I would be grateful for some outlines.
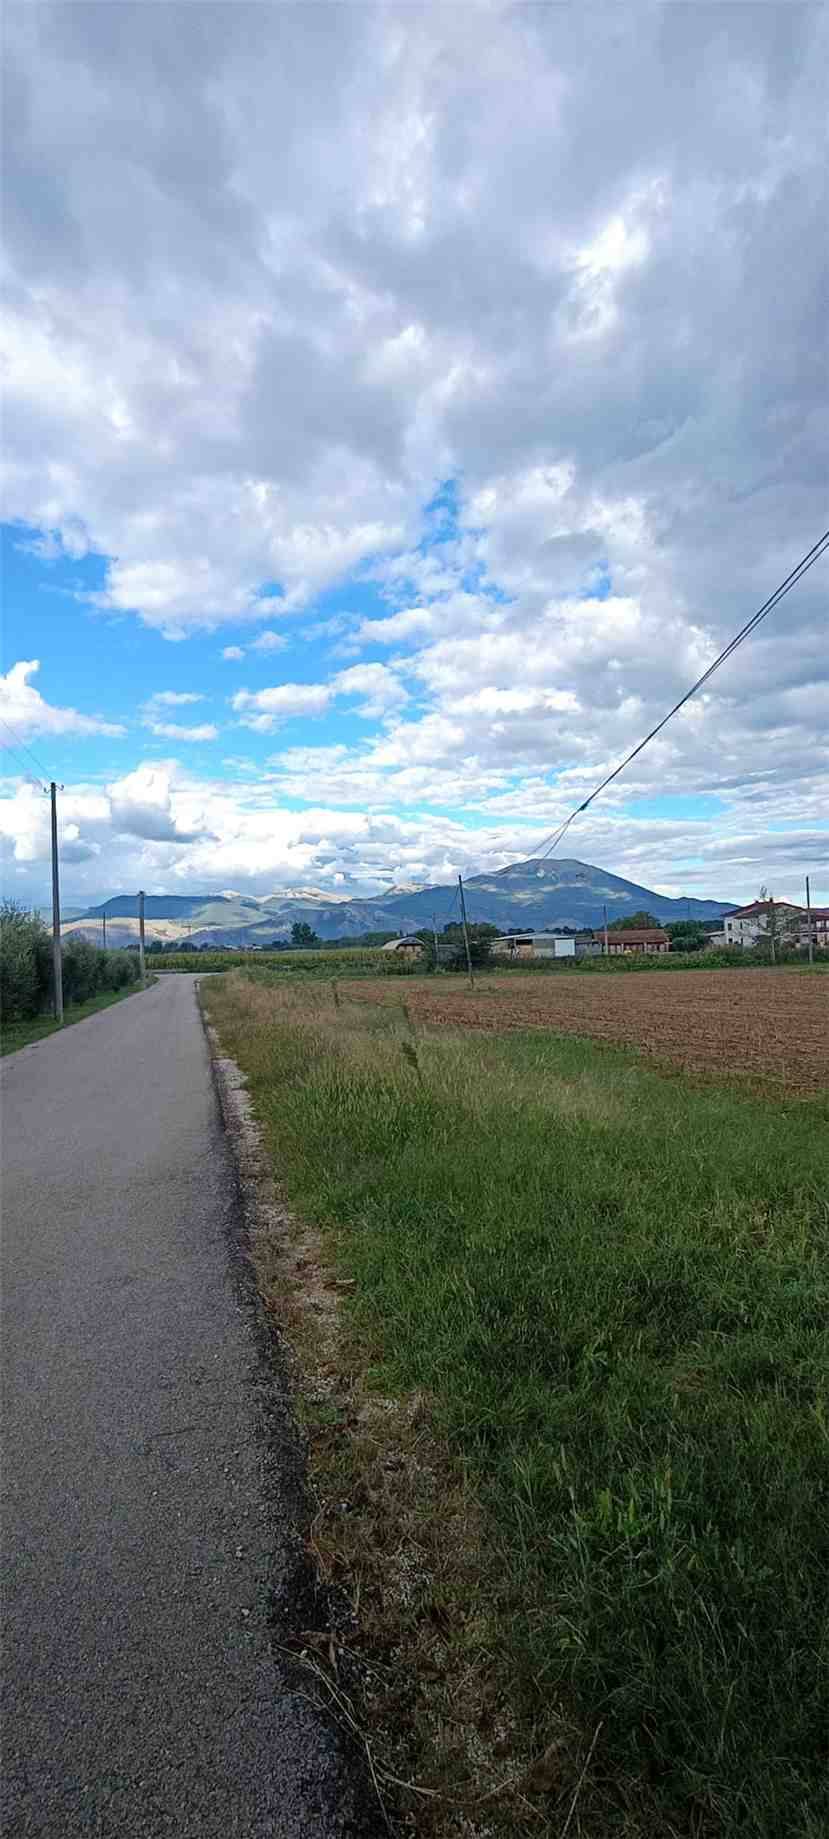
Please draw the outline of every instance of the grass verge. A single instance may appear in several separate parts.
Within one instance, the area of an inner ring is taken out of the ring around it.
[[[41,1015],[27,1020],[10,1023],[0,1023],[0,1055],[7,1055],[61,1030],[52,1016]],[[68,1006],[65,1010],[63,1024],[64,1028],[136,993],[140,986],[132,985],[117,991],[103,991],[81,1004]]]
[[[254,1106],[290,1209],[256,1250],[265,1290],[315,1375],[304,1406],[321,1504],[313,1538],[323,1565],[353,1589],[365,1643],[368,1712],[390,1757],[383,1779],[416,1772],[419,1831],[658,1835],[815,1839],[827,1832],[827,1576],[829,1572],[827,1377],[828,1102],[761,1099],[660,1074],[632,1052],[533,1032],[483,1038],[413,1031],[404,1006],[349,1004],[347,987],[285,991],[237,975],[205,987],[204,999],[223,1046],[246,1073]]]

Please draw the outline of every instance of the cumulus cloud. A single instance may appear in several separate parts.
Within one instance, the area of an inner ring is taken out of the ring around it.
[[[155,691],[150,699],[151,703],[157,706],[172,707],[193,704],[205,700],[204,694],[197,692]]]
[[[258,636],[252,643],[251,649],[256,651],[271,652],[285,648],[288,642],[285,636],[269,629]]]
[[[82,714],[73,709],[49,704],[29,680],[41,668],[39,659],[17,662],[5,676],[0,676],[0,713],[6,738],[22,740],[35,735],[103,735],[113,737],[123,736],[127,731],[122,725]]]
[[[150,719],[145,724],[156,737],[194,742],[208,742],[216,739],[219,731],[216,725],[209,723],[187,725]]]
[[[219,731],[216,725],[208,722],[197,724],[181,723],[164,718],[164,710],[195,704],[205,700],[204,694],[197,692],[157,691],[144,703],[142,710],[142,723],[155,737],[186,742],[209,742],[217,738]]]
[[[444,775],[427,767],[403,769],[392,789],[403,810],[382,804],[383,781],[359,775],[345,748],[290,750],[244,786],[197,778],[172,761],[142,767],[105,787],[68,785],[59,802],[65,840],[64,896],[69,901],[90,900],[112,890],[142,886],[152,891],[219,891],[230,886],[252,894],[309,885],[361,893],[399,882],[451,883],[453,877],[497,869],[532,853],[559,811],[543,783],[525,782],[523,802],[511,804],[505,775],[483,775],[492,795],[488,820],[476,798],[474,770],[452,792],[462,799],[467,785],[480,821],[474,830],[439,808],[447,787]],[[589,813],[566,851],[665,893],[749,898],[765,880],[779,897],[802,898],[803,868],[812,872],[813,899],[826,899],[826,837],[816,796],[814,822],[797,824],[767,796],[762,808],[763,834],[734,818],[715,829],[709,820],[632,816],[615,806]],[[0,836],[7,886],[22,898],[36,899],[49,862],[49,802],[22,780],[0,799]],[[290,803],[292,778],[317,801],[300,810]],[[526,807],[534,791],[539,801],[535,822],[527,822]]]
[[[274,764],[271,798],[308,799],[301,758],[314,756],[330,811],[357,800],[418,815],[412,860],[435,864],[454,798],[476,814],[474,841],[489,861],[537,819],[552,826],[676,699],[823,528],[828,449],[825,407],[825,69],[829,13],[814,7],[415,8],[394,4],[328,9],[322,36],[308,8],[237,10],[42,6],[13,13],[5,46],[12,73],[7,179],[9,393],[5,435],[10,515],[25,521],[42,558],[102,554],[106,572],[92,609],[136,618],[172,641],[238,621],[244,642],[223,647],[227,662],[281,648],[273,622],[289,622],[335,582],[351,581],[354,612],[322,607],[312,633],[333,649],[314,682],[241,689],[231,701],[242,726],[265,735],[292,717],[324,720],[345,706],[377,729],[359,746],[291,747]],[[802,836],[826,813],[825,564],[810,575],[609,798],[607,832],[586,825],[579,853],[614,848],[618,867],[635,847],[636,802],[657,795],[715,795],[724,840],[781,818]],[[683,819],[664,829],[647,832],[691,870]],[[613,828],[623,795],[634,806],[629,828]],[[164,738],[185,738],[157,711],[151,718]],[[92,135],[96,160],[76,157]]]

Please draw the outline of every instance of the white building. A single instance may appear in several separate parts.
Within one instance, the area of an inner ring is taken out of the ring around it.
[[[526,959],[576,958],[576,941],[574,937],[541,932],[516,934],[492,939],[492,955]]]
[[[748,948],[769,932],[770,915],[773,908],[776,916],[776,929],[778,940],[792,933],[795,922],[799,922],[805,913],[801,907],[784,901],[758,900],[725,915],[722,921],[726,945]]]

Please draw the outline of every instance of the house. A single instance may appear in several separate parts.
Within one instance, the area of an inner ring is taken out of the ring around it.
[[[621,955],[633,953],[660,954],[668,952],[670,947],[669,935],[662,928],[629,928],[617,931],[607,931],[607,951],[609,955]]]
[[[577,957],[575,937],[541,932],[512,934],[492,939],[491,949],[494,956],[525,960],[544,960]]]
[[[726,945],[746,948],[753,946],[761,937],[769,932],[770,914],[774,909],[776,930],[779,938],[791,933],[794,922],[805,919],[804,909],[789,902],[766,899],[752,902],[725,915],[723,921]]]
[[[813,946],[817,949],[829,951],[829,908],[813,908],[811,910],[811,927]],[[799,941],[804,950],[808,944],[808,916],[804,913],[801,920]]]
[[[422,958],[425,954],[425,948],[422,940],[415,936],[403,936],[391,940],[381,947],[382,952],[389,954],[394,954],[406,959],[413,959]]]

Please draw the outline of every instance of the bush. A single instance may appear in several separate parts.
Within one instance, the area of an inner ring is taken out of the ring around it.
[[[64,997],[65,1005],[84,1003],[103,989],[117,990],[137,981],[139,976],[139,963],[136,955],[125,951],[104,951],[85,939],[71,935],[62,949]]]
[[[25,910],[13,902],[6,902],[0,908],[0,1011],[7,1023],[30,1019],[48,1009],[52,1000],[52,943],[49,931],[37,912]],[[102,990],[120,991],[138,980],[139,968],[136,955],[121,951],[103,951],[83,938],[70,935],[62,944],[64,1006],[83,1003]]]
[[[26,1019],[38,1014],[48,1001],[51,987],[50,935],[39,915],[8,900],[0,908],[0,1010],[7,1021]]]

